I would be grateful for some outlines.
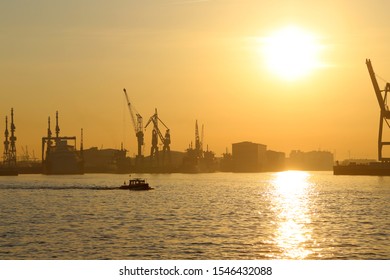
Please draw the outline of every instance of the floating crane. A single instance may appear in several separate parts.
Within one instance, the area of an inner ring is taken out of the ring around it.
[[[388,107],[387,98],[390,91],[390,83],[386,83],[385,87],[382,91],[379,87],[376,77],[376,75],[373,69],[370,59],[366,59],[366,63],[375,92],[380,109],[379,133],[378,136],[378,161],[390,163],[390,157],[383,157],[382,154],[383,146],[389,146],[390,142],[382,141],[384,121],[387,125],[390,129],[390,125],[388,121],[390,118],[390,111]]]
[[[144,143],[143,121],[142,117],[135,109],[131,104],[130,102],[125,87],[123,90],[125,95],[130,114],[135,132],[136,138],[137,136],[138,152],[136,158],[139,159],[143,158],[142,151],[142,147]]]
[[[164,163],[166,153],[168,156],[168,160],[170,160],[170,142],[171,144],[170,135],[170,130],[165,124],[158,116],[157,109],[155,109],[155,113],[150,118],[145,126],[145,130],[149,124],[153,122],[152,139],[152,144],[150,157],[151,157],[152,161],[153,159],[158,160],[158,139],[159,137],[163,145],[163,161]],[[166,128],[166,131],[164,137],[160,130],[158,126],[159,122]]]

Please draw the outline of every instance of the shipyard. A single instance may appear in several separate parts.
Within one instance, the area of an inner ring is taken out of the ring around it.
[[[382,151],[386,146],[390,146],[390,142],[383,140],[384,129],[389,128],[390,113],[387,103],[387,96],[390,91],[390,84],[386,83],[384,90],[380,89],[371,62],[368,58],[366,63],[380,109],[378,145],[378,161],[370,161],[362,163],[344,160],[342,164],[334,158],[333,153],[321,150],[305,152],[298,150],[292,150],[288,158],[284,152],[267,150],[267,145],[245,141],[231,144],[231,154],[228,148],[219,158],[204,142],[204,125],[199,129],[198,121],[195,119],[194,137],[185,151],[177,151],[171,150],[171,142],[175,141],[167,124],[160,118],[157,107],[144,126],[144,118],[135,108],[125,87],[123,93],[131,122],[132,137],[137,141],[136,152],[133,157],[129,157],[122,141],[120,149],[90,147],[84,149],[83,128],[80,128],[79,146],[77,146],[76,136],[60,136],[59,113],[55,113],[54,136],[51,129],[51,118],[47,119],[47,135],[42,138],[41,147],[41,161],[29,160],[28,153],[18,164],[16,149],[16,128],[14,120],[14,108],[11,109],[10,126],[8,122],[8,116],[5,117],[4,145],[3,160],[0,170],[0,175],[14,176],[23,173],[40,173],[48,175],[65,175],[91,173],[198,173],[221,172],[274,172],[288,170],[304,170],[308,171],[323,170],[333,170],[333,175],[370,175],[385,176],[390,175],[390,158],[383,155]],[[151,133],[150,153],[145,153],[145,132]]]
[[[126,89],[123,90],[132,123],[133,136],[137,142],[136,153],[134,157],[129,157],[121,142],[121,149],[92,147],[84,148],[84,137],[83,128],[80,128],[79,143],[76,136],[63,136],[61,132],[59,111],[55,111],[54,135],[51,128],[52,124],[50,115],[47,120],[47,134],[41,138],[41,161],[34,157],[30,159],[27,147],[23,150],[24,156],[17,160],[16,145],[16,127],[14,121],[14,109],[11,109],[10,133],[8,126],[8,117],[5,118],[4,147],[3,160],[0,170],[1,175],[13,176],[21,174],[70,175],[89,173],[193,173],[228,172],[272,172],[292,169],[299,170],[331,170],[333,163],[333,153],[326,151],[316,151],[304,152],[297,150],[292,150],[288,159],[284,152],[268,150],[266,145],[247,141],[231,143],[231,154],[228,148],[219,158],[208,146],[204,147],[204,125],[199,129],[198,121],[195,119],[194,130],[194,137],[185,151],[173,151],[170,146],[171,142],[170,129],[160,118],[156,109],[144,126],[142,117],[131,103]],[[151,132],[150,154],[145,154],[145,147],[144,134],[148,127]],[[166,131],[160,131],[161,126]]]

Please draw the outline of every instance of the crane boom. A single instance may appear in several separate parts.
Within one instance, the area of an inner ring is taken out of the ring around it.
[[[134,130],[135,130],[135,133],[137,133],[137,126],[136,121],[134,116],[134,112],[133,112],[131,104],[128,97],[126,89],[124,88],[123,90],[125,95],[128,107],[132,121]]]
[[[134,109],[129,100],[127,92],[125,88],[123,89],[126,99],[127,103],[131,117],[135,134],[137,138],[138,148],[138,157],[142,156],[142,146],[144,143],[143,121],[143,119],[141,115]],[[134,111],[136,112],[134,117]]]
[[[390,141],[383,141],[383,134],[384,122],[390,127],[388,120],[390,117],[390,110],[388,109],[387,100],[388,94],[390,91],[390,84],[386,83],[385,89],[381,90],[378,84],[374,70],[372,65],[370,59],[366,59],[366,63],[368,70],[374,89],[380,109],[379,133],[378,136],[378,160],[382,162],[390,162],[390,157],[383,157],[383,146],[390,146]],[[384,92],[384,95],[381,93]]]
[[[165,124],[158,116],[157,109],[155,109],[155,114],[152,116],[150,118],[145,126],[145,130],[151,122],[153,123],[153,127],[156,131],[161,141],[162,141],[164,144],[165,138],[162,134],[159,128],[158,129],[158,125],[159,121],[169,132],[169,129]]]
[[[384,90],[381,90],[379,87],[373,67],[370,59],[367,59],[366,62],[369,73],[374,89],[380,109],[381,109],[381,113],[388,119],[390,118],[390,112],[387,105],[387,95],[389,91],[390,93],[390,84],[386,83]],[[382,93],[383,92],[386,94],[382,95]]]

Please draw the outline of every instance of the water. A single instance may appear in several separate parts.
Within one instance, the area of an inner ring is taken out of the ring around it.
[[[201,174],[165,174],[144,176],[155,190],[136,192],[115,189],[129,176],[106,174],[89,174],[78,176],[21,175],[17,177],[0,177],[0,259],[220,259],[390,259],[390,177],[342,176],[333,176],[331,172],[283,172],[245,174],[223,173]]]

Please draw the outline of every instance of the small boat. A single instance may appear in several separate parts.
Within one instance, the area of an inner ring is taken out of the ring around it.
[[[134,179],[130,179],[128,184],[127,185],[125,181],[121,187],[120,185],[119,189],[124,189],[138,191],[145,190],[149,190],[153,189],[153,188],[149,186],[149,185],[144,179],[136,178]]]

